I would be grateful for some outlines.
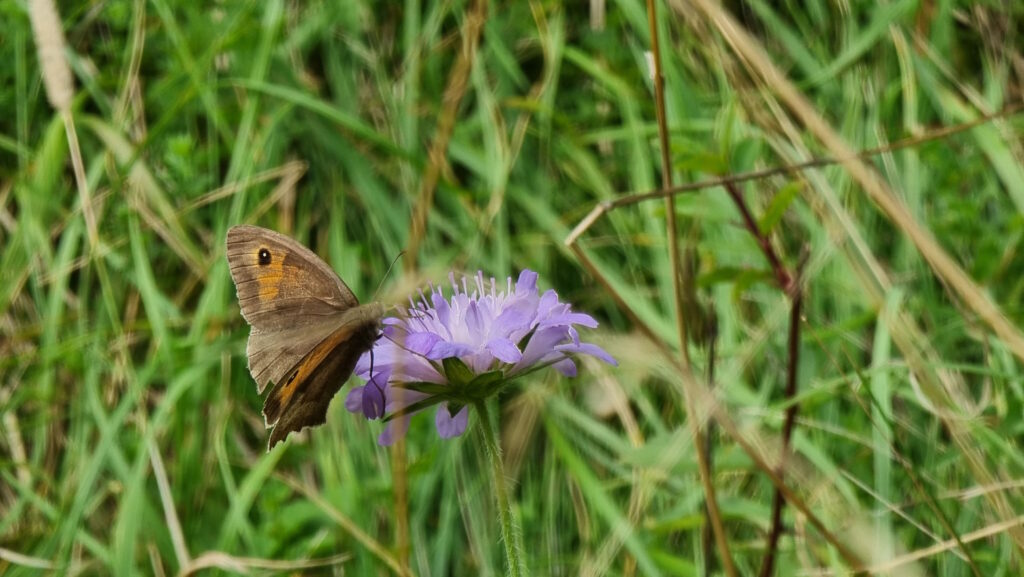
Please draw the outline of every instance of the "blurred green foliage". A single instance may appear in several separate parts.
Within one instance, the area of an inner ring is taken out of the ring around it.
[[[468,440],[440,441],[429,416],[414,419],[404,463],[374,442],[381,426],[350,416],[336,400],[326,424],[266,454],[261,404],[243,358],[246,335],[224,259],[224,232],[233,223],[252,222],[291,234],[324,256],[362,299],[369,298],[408,237],[470,3],[105,1],[60,4],[77,89],[73,112],[99,227],[99,246],[90,248],[61,118],[46,101],[25,1],[0,0],[0,574],[30,575],[46,565],[70,574],[175,574],[202,561],[232,572],[220,550],[253,573],[388,574],[388,559],[420,575],[501,575],[504,561],[481,450]],[[457,111],[418,257],[430,281],[444,284],[448,270],[483,271],[500,279],[531,267],[565,299],[603,321],[593,336],[622,360],[617,371],[586,363],[575,380],[546,377],[513,390],[503,399],[506,454],[533,574],[700,575],[705,570],[702,492],[674,373],[562,241],[596,203],[659,187],[661,172],[652,88],[645,58],[650,40],[645,3],[492,3]],[[795,450],[806,478],[792,481],[832,530],[881,560],[979,530],[1007,516],[989,497],[961,492],[984,481],[970,463],[1008,482],[1024,477],[1021,364],[948,293],[900,230],[884,217],[840,168],[831,166],[744,183],[745,198],[789,266],[810,250]],[[731,2],[728,7],[822,114],[857,149],[872,149],[999,110],[1021,99],[1021,6],[1014,3],[837,3]],[[969,130],[874,155],[869,160],[925,226],[1018,325],[1022,324],[1022,117],[1013,114]],[[700,11],[659,5],[672,166],[678,183],[778,166],[828,154],[774,105]],[[722,188],[681,194],[675,206],[696,261],[700,303],[717,318],[716,388],[726,411],[745,426],[773,435],[782,423],[787,300],[767,282],[767,264]],[[665,343],[677,347],[663,202],[647,201],[608,213],[580,240],[605,277]],[[905,311],[924,329],[924,342],[971,395],[957,417],[976,442],[976,454],[964,454],[920,391],[860,275],[848,231],[821,215],[827,191],[894,280],[885,304]],[[714,435],[715,485],[739,574],[754,574],[763,559],[773,486],[729,436]],[[916,560],[921,575],[1020,575],[1023,542],[1005,531]],[[776,574],[843,566],[823,539],[787,508]],[[353,556],[313,569],[253,562],[328,558],[343,552]],[[1019,482],[991,490],[1018,514],[1024,507]],[[692,348],[699,375],[708,369],[707,349]],[[407,533],[398,495],[407,487]]]

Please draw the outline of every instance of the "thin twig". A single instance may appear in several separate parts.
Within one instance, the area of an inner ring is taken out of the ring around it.
[[[58,568],[57,564],[49,560],[37,557],[26,555],[0,546],[0,560],[12,565],[47,571],[52,571]]]
[[[480,35],[487,17],[488,0],[475,0],[465,18],[462,30],[462,40],[460,50],[450,73],[442,99],[441,109],[433,139],[428,152],[428,161],[422,179],[417,202],[413,208],[409,237],[405,253],[406,271],[412,273],[417,269],[419,247],[426,233],[427,219],[433,204],[433,197],[445,160],[445,154],[453,132],[460,105],[469,85],[469,77],[477,51]],[[405,441],[403,437],[395,443],[391,450],[396,506],[396,544],[403,567],[408,567],[409,557],[408,490],[407,486]]]
[[[37,47],[44,86],[49,102],[60,115],[64,125],[69,148],[69,152],[81,206],[86,225],[90,254],[95,252],[98,242],[98,228],[87,180],[72,111],[74,88],[73,75],[65,57],[66,45],[60,16],[53,0],[31,0],[28,4],[29,14]]]
[[[644,192],[627,194],[610,201],[602,201],[575,226],[567,240],[567,244],[573,243],[587,231],[604,214],[616,209],[648,201],[730,184],[764,179],[782,174],[793,173],[868,157],[918,145],[922,143],[947,137],[993,121],[997,119],[1017,114],[1024,109],[1024,103],[1015,103],[993,114],[980,117],[972,121],[949,127],[942,127],[917,137],[911,137],[883,146],[863,150],[849,158],[837,157],[822,157],[803,162],[707,179]]]
[[[98,225],[89,188],[76,129],[72,112],[70,108],[61,112],[69,145],[69,153],[72,163],[73,172],[79,193],[81,207],[86,224],[88,241],[91,255],[95,254],[99,243],[98,236]]]

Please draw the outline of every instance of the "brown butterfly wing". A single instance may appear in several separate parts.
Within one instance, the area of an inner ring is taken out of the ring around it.
[[[278,383],[308,352],[337,328],[345,311],[358,306],[356,297],[333,270],[314,253],[289,237],[267,229],[246,225],[231,227],[227,235],[227,258],[243,316],[252,327],[247,350],[250,371],[261,393],[268,382]]]
[[[267,426],[274,426],[268,445],[268,450],[284,439],[292,432],[311,426],[323,424],[326,420],[326,412],[331,401],[350,376],[360,356],[372,347],[380,332],[380,319],[383,313],[381,305],[373,303],[348,310],[338,327],[304,356],[288,373],[288,377],[273,388],[267,398],[263,411]]]

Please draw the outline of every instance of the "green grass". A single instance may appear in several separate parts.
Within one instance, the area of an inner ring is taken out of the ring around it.
[[[142,0],[60,5],[77,92],[71,105],[98,229],[98,245],[91,247],[62,117],[48,103],[25,2],[0,0],[0,473],[0,574],[173,575],[189,566],[215,573],[504,575],[505,557],[485,453],[471,436],[443,442],[426,414],[413,420],[404,459],[375,443],[381,428],[332,404],[327,424],[267,454],[260,399],[246,370],[244,325],[224,258],[224,231],[247,221],[290,233],[325,257],[363,301],[372,296],[393,259],[409,244],[411,224],[472,3],[192,3]],[[501,397],[506,469],[532,575],[725,575],[714,544],[702,542],[704,496],[682,392],[694,386],[638,329],[678,351],[664,202],[651,200],[611,210],[578,240],[600,277],[591,273],[563,241],[596,204],[659,187],[661,166],[653,91],[645,59],[651,36],[644,2],[608,3],[603,28],[592,29],[586,3],[492,3],[468,71],[417,257],[429,279],[442,284],[449,269],[504,277],[530,267],[542,283],[602,322],[586,335],[613,351],[620,368],[584,362],[575,380],[541,372]],[[774,487],[759,462],[777,448],[785,409],[796,401],[800,410],[783,479],[792,493],[869,566],[919,551],[889,575],[1013,576],[1024,568],[1024,380],[1021,360],[977,312],[980,301],[952,286],[909,239],[909,225],[881,211],[849,171],[834,164],[742,183],[743,197],[790,271],[808,254],[797,396],[784,399],[788,303],[734,203],[720,186],[677,197],[680,241],[696,258],[697,304],[718,322],[714,360],[695,341],[688,344],[697,376],[713,362],[718,402],[696,408],[716,415],[713,484],[737,574],[756,575],[765,556]],[[1022,114],[1009,114],[965,130],[891,149],[890,144],[977,119],[1021,102],[1021,9],[1014,4],[766,2],[732,3],[733,15],[830,127],[855,149],[885,149],[865,159],[919,223],[1017,326],[1024,326],[1024,158]],[[811,132],[696,1],[680,12],[658,5],[672,166],[676,184],[786,165],[837,153]],[[851,568],[822,532],[787,505],[775,574]],[[396,498],[407,486],[407,532]],[[406,276],[397,265],[385,287]]]

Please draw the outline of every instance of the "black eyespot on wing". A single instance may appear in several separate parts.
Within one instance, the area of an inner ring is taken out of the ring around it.
[[[269,265],[271,261],[271,255],[268,249],[264,248],[260,248],[258,252],[258,261],[260,265]]]

